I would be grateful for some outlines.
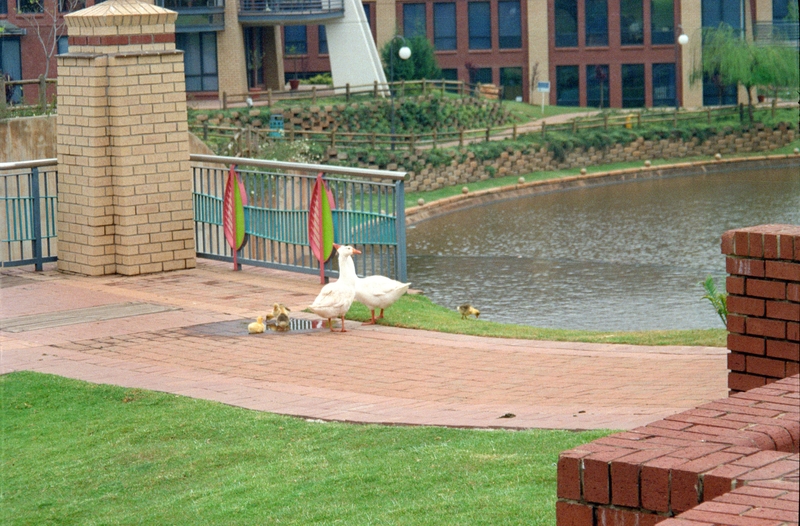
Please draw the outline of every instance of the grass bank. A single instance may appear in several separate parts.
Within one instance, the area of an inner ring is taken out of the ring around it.
[[[458,312],[433,303],[427,297],[417,294],[405,295],[387,310],[383,320],[378,320],[379,324],[416,329],[479,336],[536,340],[647,345],[704,346],[726,347],[727,330],[723,329],[611,332],[553,329],[498,323],[471,318],[464,321]],[[348,319],[365,322],[371,318],[367,308],[355,301],[347,314]],[[698,293],[698,301],[702,294]]]
[[[3,524],[288,524],[297,525],[320,524],[519,524],[548,525],[555,523],[557,453],[608,434],[603,431],[579,432],[538,430],[522,431],[477,431],[429,427],[398,427],[317,423],[162,393],[95,384],[22,371],[0,377],[0,420],[2,424]]]

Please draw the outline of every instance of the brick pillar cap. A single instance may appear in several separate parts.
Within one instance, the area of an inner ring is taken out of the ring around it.
[[[141,0],[108,0],[106,1],[64,16],[66,23],[68,27],[102,27],[128,25],[174,24],[177,17],[177,12],[147,3]]]

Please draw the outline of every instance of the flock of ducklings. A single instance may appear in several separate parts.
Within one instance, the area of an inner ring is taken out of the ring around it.
[[[248,334],[259,334],[264,332],[268,328],[281,332],[289,331],[290,327],[290,320],[289,315],[290,309],[284,305],[279,303],[274,303],[272,312],[268,313],[264,316],[258,316],[256,321],[248,324]]]

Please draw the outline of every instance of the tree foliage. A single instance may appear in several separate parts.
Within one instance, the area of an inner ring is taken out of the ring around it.
[[[703,33],[702,68],[693,73],[692,78],[695,82],[704,76],[717,79],[721,85],[741,85],[746,88],[751,117],[752,119],[753,87],[792,87],[797,90],[799,76],[798,67],[798,51],[796,47],[774,43],[767,44],[755,42],[746,38],[727,24],[721,24],[716,28],[706,28]]]
[[[381,57],[383,61],[386,77],[390,82],[406,80],[437,79],[441,77],[441,70],[438,65],[432,44],[424,36],[419,36],[407,39],[395,38],[386,43],[381,50]],[[411,49],[411,57],[406,60],[400,59],[398,55],[399,49],[405,45]],[[392,77],[392,68],[394,73]]]

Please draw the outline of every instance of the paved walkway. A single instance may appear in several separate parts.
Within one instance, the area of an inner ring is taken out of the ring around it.
[[[198,260],[198,269],[133,277],[112,276],[91,278],[58,273],[52,266],[40,273],[21,269],[1,269],[0,372],[31,370],[89,381],[175,393],[273,413],[339,421],[479,427],[589,429],[598,428],[630,429],[726,395],[726,350],[719,348],[677,347],[648,347],[495,339],[347,323],[348,333],[335,333],[313,326],[283,334],[246,335],[246,324],[278,301],[288,305],[296,317],[317,321],[313,314],[300,313],[320,291],[318,277],[250,267],[235,273],[228,264]]]

